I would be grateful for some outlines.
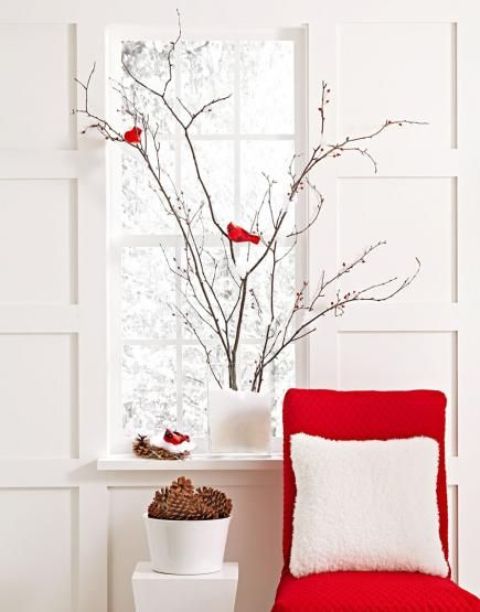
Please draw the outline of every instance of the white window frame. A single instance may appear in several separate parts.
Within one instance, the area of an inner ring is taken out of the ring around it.
[[[170,234],[143,235],[127,234],[122,231],[119,205],[121,182],[117,170],[120,166],[120,149],[116,143],[108,143],[107,151],[108,199],[107,249],[108,307],[108,389],[109,393],[108,408],[108,450],[112,453],[124,453],[130,450],[131,442],[126,435],[122,426],[123,409],[121,391],[121,364],[122,348],[124,344],[177,346],[177,367],[181,364],[181,348],[189,344],[196,345],[195,341],[179,343],[175,340],[140,340],[121,337],[121,255],[123,247],[158,247],[160,240],[167,247],[176,247],[178,257],[181,246],[180,237]],[[239,206],[239,173],[240,141],[245,140],[293,140],[295,152],[307,152],[308,117],[307,112],[307,28],[280,28],[252,30],[183,30],[183,40],[217,40],[224,41],[257,40],[290,40],[294,41],[294,104],[295,114],[293,139],[291,134],[245,134],[240,132],[238,105],[236,105],[234,133],[195,135],[192,140],[226,140],[234,142],[234,161],[235,183],[234,207]],[[154,26],[124,25],[109,28],[107,42],[106,75],[120,81],[120,57],[122,40],[171,40],[177,35],[175,31]],[[308,338],[295,346],[296,386],[309,386]],[[308,279],[308,237],[303,235],[297,246],[295,269],[296,279]],[[297,212],[297,223],[301,226],[308,217],[308,193],[301,194]],[[113,98],[110,91],[110,83],[107,82],[106,114],[115,121]],[[176,377],[178,426],[181,430],[181,374]],[[195,438],[198,451],[208,451],[207,438]],[[272,444],[272,452],[278,452],[281,448],[281,438],[275,437]],[[180,155],[177,145],[176,156]]]

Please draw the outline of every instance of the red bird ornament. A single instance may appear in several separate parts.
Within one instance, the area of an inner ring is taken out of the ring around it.
[[[136,144],[140,143],[140,139],[142,131],[142,129],[138,127],[133,127],[133,128],[129,130],[124,133],[124,140],[130,144]]]
[[[177,431],[173,431],[169,429],[166,429],[163,439],[164,441],[174,445],[178,445],[184,442],[190,442],[190,437]]]
[[[244,242],[250,242],[257,245],[260,241],[260,236],[250,233],[241,227],[236,225],[230,222],[227,227],[227,234],[229,239],[233,242],[241,243]]]

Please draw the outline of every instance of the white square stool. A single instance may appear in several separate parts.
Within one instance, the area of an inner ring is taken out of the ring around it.
[[[132,577],[132,582],[136,612],[193,612],[233,612],[234,608],[238,579],[238,563],[224,563],[221,571],[209,574],[193,575],[182,575],[162,574],[151,570],[151,562],[138,562]]]

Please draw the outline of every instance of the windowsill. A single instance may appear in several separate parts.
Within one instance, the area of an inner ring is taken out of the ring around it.
[[[97,462],[97,470],[102,471],[165,471],[232,470],[277,470],[283,465],[282,453],[262,454],[227,454],[195,453],[185,460],[170,460],[142,459],[130,453],[107,455],[99,458]]]
[[[112,454],[101,457],[97,460],[97,471],[131,471],[135,472],[148,471],[200,471],[204,470],[219,471],[271,471],[280,470],[283,465],[283,457],[281,453],[259,454],[227,454],[195,453],[186,460],[168,460],[142,459],[130,453],[123,454]],[[448,485],[457,485],[459,480],[459,457],[447,457],[446,461]]]

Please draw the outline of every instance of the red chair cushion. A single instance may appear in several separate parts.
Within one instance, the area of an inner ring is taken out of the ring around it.
[[[442,392],[425,390],[411,391],[342,391],[290,389],[285,396],[283,411],[284,435],[284,532],[283,545],[285,566],[288,568],[292,538],[293,510],[296,492],[294,476],[290,456],[290,435],[301,432],[339,440],[355,440],[403,438],[415,436],[430,436],[438,441],[440,450],[437,494],[439,513],[439,531],[445,555],[448,560],[448,512],[444,446],[446,398]]]
[[[417,573],[401,572],[334,572],[313,575],[296,579],[288,573],[284,574],[279,585],[276,599],[272,612],[403,612],[410,611],[463,612],[480,610],[480,600],[462,589],[449,579]]]

